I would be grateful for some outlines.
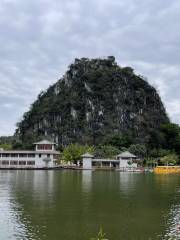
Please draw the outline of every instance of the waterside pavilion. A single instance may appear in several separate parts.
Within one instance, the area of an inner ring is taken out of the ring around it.
[[[82,155],[83,159],[83,169],[88,169],[105,168],[114,168],[122,170],[124,170],[132,168],[137,168],[138,166],[138,157],[133,154],[127,151],[126,151],[115,157],[117,158],[113,159],[104,159],[94,158],[94,156],[88,153]]]

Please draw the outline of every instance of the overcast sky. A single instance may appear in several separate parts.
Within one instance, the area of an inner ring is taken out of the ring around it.
[[[31,103],[34,101],[41,90],[45,90],[48,86],[56,82],[66,70],[68,65],[73,62],[74,58],[87,57],[104,57],[110,55],[114,55],[119,65],[133,67],[138,74],[146,76],[151,84],[157,88],[167,109],[168,114],[173,122],[180,123],[180,30],[180,0],[0,0],[0,135],[13,135],[16,122],[20,120],[24,112],[28,110]]]

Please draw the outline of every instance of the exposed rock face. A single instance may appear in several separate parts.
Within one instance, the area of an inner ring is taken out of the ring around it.
[[[106,59],[88,59],[84,58],[75,60],[74,64],[71,65],[65,75],[55,84],[49,87],[46,92],[41,93],[38,98],[32,105],[30,111],[24,114],[23,120],[18,124],[18,128],[16,132],[23,141],[32,141],[38,137],[46,136],[51,138],[60,144],[66,145],[72,142],[95,144],[99,143],[109,136],[120,134],[131,134],[134,138],[136,142],[147,142],[150,130],[158,128],[163,123],[169,122],[163,105],[160,98],[155,89],[151,86],[141,77],[134,74],[133,70],[129,67],[122,68],[116,64],[114,56]]]

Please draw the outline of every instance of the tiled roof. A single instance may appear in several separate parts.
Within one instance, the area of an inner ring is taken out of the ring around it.
[[[44,144],[48,144],[55,145],[56,143],[48,141],[49,140],[44,140],[34,143],[35,145]]]
[[[130,158],[134,158],[137,157],[133,154],[127,151],[123,152],[116,157]]]
[[[59,154],[59,152],[57,151],[48,150],[44,150],[40,151],[42,150],[37,151],[25,150],[0,150],[1,155],[3,153],[7,154],[5,153],[10,154],[19,154],[17,153],[22,154],[42,154],[40,153],[45,154]]]
[[[86,153],[82,155],[82,157],[87,158],[93,158],[94,156],[88,153]]]

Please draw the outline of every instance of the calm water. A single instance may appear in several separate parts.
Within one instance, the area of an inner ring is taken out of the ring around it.
[[[107,237],[111,240],[132,240],[165,239],[165,235],[177,233],[177,225],[180,224],[180,175],[162,175],[131,173],[108,172],[72,171],[0,171],[0,239],[4,240],[9,239],[33,239],[54,240],[58,239],[63,240],[88,240],[96,234],[101,225],[107,234]]]

